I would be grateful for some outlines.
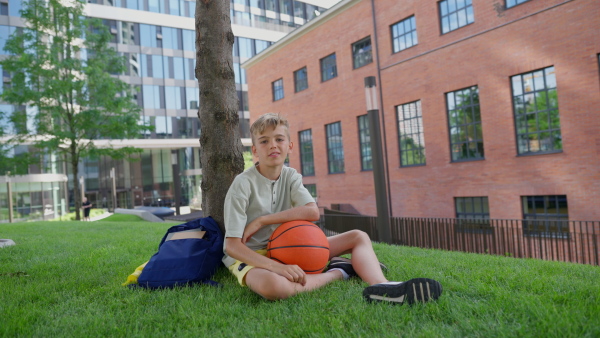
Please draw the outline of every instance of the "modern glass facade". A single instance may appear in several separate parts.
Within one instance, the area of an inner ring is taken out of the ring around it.
[[[60,174],[30,174],[32,175],[14,176],[5,176],[0,178],[0,223],[4,223],[9,222],[10,218],[9,211],[9,206],[12,206],[12,219],[14,222],[35,220],[47,220],[56,218],[65,215],[68,209],[66,200],[67,196],[66,184],[67,176]],[[12,200],[9,203],[9,190]]]
[[[149,142],[132,144],[145,150],[136,162],[116,161],[109,158],[87,159],[80,164],[79,173],[83,178],[86,196],[97,207],[112,208],[112,179],[108,173],[115,167],[115,182],[118,207],[127,208],[143,205],[170,206],[174,205],[174,169],[181,180],[181,205],[201,206],[200,186],[201,174],[198,142],[200,127],[197,113],[199,106],[199,90],[195,74],[195,40],[194,21],[196,2],[181,0],[90,0],[87,9],[91,16],[101,18],[113,35],[112,46],[129,61],[127,70],[118,77],[130,84],[135,93],[134,98],[141,107],[140,121],[154,126],[154,131],[139,136]],[[240,129],[242,138],[249,138],[249,111],[246,74],[240,65],[248,59],[261,52],[289,32],[320,14],[325,8],[290,0],[232,0],[230,13],[235,39],[233,50],[233,64],[239,103]],[[0,48],[8,37],[24,23],[12,17],[20,17],[21,0],[9,0],[0,15]],[[73,184],[79,184],[80,178],[73,178],[71,173],[65,172],[68,178],[68,204],[73,205]],[[57,158],[55,165],[62,168],[67,167]],[[4,111],[10,110],[12,106],[0,105]],[[118,20],[124,17],[131,18],[129,22]],[[177,166],[173,165],[175,156],[178,160]],[[11,74],[4,74],[5,81]]]

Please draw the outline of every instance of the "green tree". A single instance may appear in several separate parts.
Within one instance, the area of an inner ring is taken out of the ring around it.
[[[142,150],[130,147],[116,149],[112,147],[97,147],[93,140],[104,139],[123,139],[138,138],[148,127],[140,123],[139,108],[133,101],[130,87],[115,76],[125,69],[125,61],[109,44],[112,36],[100,20],[85,18],[83,12],[84,2],[76,0],[30,0],[23,3],[21,14],[26,26],[16,32],[6,41],[5,51],[11,55],[0,62],[3,69],[11,74],[11,83],[1,95],[2,100],[17,107],[10,117],[13,131],[12,144],[31,142],[42,154],[54,152],[69,164],[74,181],[73,185],[77,220],[80,220],[81,193],[77,183],[78,165],[83,158],[94,158],[104,155],[117,159],[132,158]]]

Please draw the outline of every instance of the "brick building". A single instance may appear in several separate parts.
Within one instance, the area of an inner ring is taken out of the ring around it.
[[[289,163],[304,174],[304,182],[316,195],[320,206],[344,205],[363,214],[376,215],[376,209],[364,83],[365,77],[376,76],[388,174],[392,215],[396,217],[429,217],[515,219],[548,218],[562,220],[600,220],[600,4],[599,0],[401,0],[344,0],[314,20],[294,31],[242,66],[247,69],[251,121],[264,112],[279,112],[290,120],[292,140],[295,144]]]

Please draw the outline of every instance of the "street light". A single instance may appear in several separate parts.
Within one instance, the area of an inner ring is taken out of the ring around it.
[[[116,186],[116,176],[115,169],[113,166],[110,171],[110,176],[112,183],[112,196],[113,208],[113,212],[114,214],[116,207],[117,209],[117,205]]]
[[[377,210],[377,227],[379,234],[379,242],[391,243],[390,217],[389,192],[387,188],[385,170],[383,156],[383,151],[377,94],[376,79],[373,75],[365,78],[365,91],[367,110],[369,125],[371,149],[372,154],[373,172]]]
[[[9,170],[6,174],[5,179],[7,186],[8,209],[9,223],[13,223],[14,219],[13,206],[12,192],[12,188],[10,176],[11,172]]]
[[[181,189],[180,174],[180,170],[178,162],[178,153],[176,149],[171,152],[171,159],[173,174],[173,180],[174,192],[176,215],[181,215],[180,211]]]

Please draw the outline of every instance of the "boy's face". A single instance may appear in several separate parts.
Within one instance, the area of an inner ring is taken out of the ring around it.
[[[288,136],[288,131],[286,127],[282,125],[280,125],[274,128],[266,128],[262,134],[254,135],[254,143],[252,147],[252,151],[253,155],[257,156],[261,166],[282,166],[288,154],[292,152],[293,145]]]

